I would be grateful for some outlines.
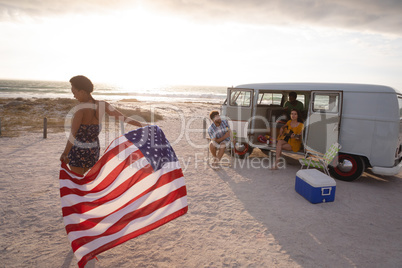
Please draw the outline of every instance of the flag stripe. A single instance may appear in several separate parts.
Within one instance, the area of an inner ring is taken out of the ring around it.
[[[115,168],[123,161],[132,153],[138,151],[138,148],[133,145],[126,147],[120,151],[113,151],[109,152],[108,156],[102,158],[97,162],[93,168],[97,168],[97,172],[92,172],[92,168],[85,177],[91,177],[85,182],[82,175],[72,176],[73,172],[65,165],[61,172],[60,177],[61,181],[60,182],[61,187],[74,188],[80,188],[84,187],[84,189],[91,190],[96,187],[98,183],[102,182],[103,178],[98,176],[105,176],[111,171]],[[97,163],[102,162],[103,165],[100,169]],[[96,178],[96,180],[93,179]]]
[[[94,228],[90,228],[85,230],[81,230],[73,231],[68,234],[68,238],[72,241],[83,236],[93,236],[101,234],[104,230],[108,228],[114,224],[126,215],[136,210],[142,209],[144,206],[148,205],[157,200],[162,196],[166,196],[170,190],[171,191],[176,190],[184,186],[183,180],[179,180],[172,184],[165,186],[161,187],[153,193],[151,195],[150,193],[141,197],[113,213],[109,214],[100,221],[99,225]],[[101,226],[103,228],[97,228]],[[79,226],[82,227],[82,224]]]
[[[120,163],[118,165],[114,160],[112,164],[113,167],[104,172],[105,174],[98,176],[103,181],[94,183],[93,182],[92,189],[88,189],[89,187],[77,185],[77,188],[70,188],[64,186],[60,189],[69,194],[73,194],[75,198],[79,196],[84,196],[86,197],[99,195],[102,191],[106,191],[111,188],[119,187],[117,183],[122,183],[121,178],[122,174],[124,174],[128,177],[140,169],[145,167],[147,164],[145,161],[141,162],[140,160],[143,156],[140,151],[135,151],[132,155],[128,157],[124,160],[119,160]],[[69,200],[72,198],[65,195],[61,197],[62,202],[65,200]],[[131,170],[125,170],[130,166]],[[116,183],[116,181],[119,177],[119,179]],[[126,174],[131,174],[129,176]],[[132,164],[137,163],[134,165]],[[113,166],[117,165],[116,167]]]
[[[152,224],[153,224],[171,214],[181,210],[181,209],[186,208],[186,201],[182,199],[178,199],[174,202],[170,204],[165,207],[158,210],[151,214],[138,219],[134,220],[123,229],[117,233],[113,234],[109,236],[103,236],[86,244],[83,248],[82,246],[73,253],[79,258],[91,252],[93,248],[98,248],[105,244],[109,243],[115,240],[137,231]]]
[[[183,177],[182,170],[174,170],[161,176],[160,180],[155,184],[147,190],[137,195],[135,193],[137,189],[132,189],[135,191],[127,191],[127,196],[132,199],[127,202],[128,203],[123,204],[123,202],[119,203],[115,202],[113,208],[117,207],[119,208],[109,213],[105,212],[104,216],[98,217],[97,218],[93,217],[82,222],[74,224],[70,224],[66,225],[67,234],[73,231],[80,231],[87,230],[94,227],[97,224],[109,216],[114,214],[114,218],[120,216],[116,212],[128,206],[136,201],[141,198],[145,196],[150,192],[167,184],[175,180]],[[182,180],[178,183],[178,185],[182,186]],[[152,201],[148,197],[148,202]],[[112,222],[108,218],[107,222]],[[155,192],[154,194],[159,194],[159,192]],[[133,209],[132,206],[128,209]],[[142,203],[143,206],[146,203]],[[142,200],[140,200],[141,205]],[[160,193],[161,195],[164,193]]]
[[[61,200],[63,207],[68,207],[76,205],[82,203],[91,201],[95,201],[105,196],[110,194],[123,186],[120,185],[130,183],[133,177],[139,178],[138,181],[148,175],[153,173],[152,172],[150,165],[144,162],[144,166],[140,169],[133,170],[132,168],[128,168],[122,171],[118,176],[114,177],[115,181],[112,183],[106,188],[99,192],[90,192],[83,196],[79,195],[64,196]]]
[[[122,143],[115,147],[111,150],[105,155],[92,167],[90,172],[84,177],[78,178],[80,179],[70,178],[70,180],[74,183],[80,185],[84,185],[89,183],[96,179],[102,168],[103,167],[104,167],[106,163],[116,155],[123,152],[125,153],[125,149],[134,145],[129,141],[125,141],[127,142]],[[65,178],[60,178],[63,179]]]
[[[112,160],[116,161],[126,159],[129,155],[129,154],[138,150],[138,148],[128,140],[121,140],[122,142],[118,144],[107,152],[101,158],[91,169],[86,176],[91,181],[95,179],[97,180],[101,179],[98,176],[110,169],[114,166],[109,162]]]
[[[180,177],[179,180],[169,183],[165,186],[160,187],[152,193],[148,193],[137,198],[136,199],[125,204],[114,211],[102,217],[99,226],[102,226],[102,230],[107,228],[126,215],[126,214],[141,208],[157,200],[161,197],[165,196],[171,191],[178,189],[184,185],[184,180],[180,179],[183,177]],[[82,230],[79,227],[78,230],[69,233],[68,236],[71,241],[85,235],[97,235],[101,233],[100,228],[97,228]],[[82,223],[78,226],[86,228],[85,223]],[[89,222],[97,218],[90,218]]]
[[[118,144],[124,143],[129,140],[124,136],[126,135],[122,135],[120,136],[111,142],[107,148],[105,150],[104,154],[106,154],[112,149],[118,146],[120,145]]]
[[[61,196],[62,205],[66,206],[85,201],[91,200],[95,200],[103,194],[107,193],[116,188],[122,183],[124,182],[124,179],[129,178],[139,170],[149,165],[145,160],[141,158],[136,161],[132,161],[129,159],[122,161],[118,168],[112,169],[108,169],[109,174],[105,171],[106,175],[99,176],[99,178],[106,182],[95,183],[98,184],[92,190],[88,190],[86,186],[78,186],[77,190],[78,191],[71,196]],[[133,160],[138,156],[137,155],[131,159]],[[85,196],[81,194],[85,192]]]
[[[125,227],[132,221],[138,218],[146,216],[152,213],[158,209],[165,206],[186,195],[186,190],[185,186],[182,187],[169,193],[169,194],[162,198],[153,202],[142,208],[131,212],[127,214],[120,219],[108,228],[104,233],[94,236],[84,236],[73,240],[71,244],[74,251],[86,244],[92,241],[102,237],[109,236],[116,233],[120,231]]]
[[[148,175],[153,173],[150,165],[149,164],[143,169],[136,173],[117,187],[108,193],[105,193],[101,198],[94,200],[88,200],[87,202],[83,202],[67,207],[63,207],[62,212],[64,217],[74,213],[84,213],[89,211],[118,197],[126,192],[126,189],[131,188],[134,184],[148,176]]]
[[[60,174],[60,191],[63,219],[69,240],[80,267],[84,267],[95,255],[160,226],[186,213],[188,209],[187,200],[187,192],[182,171],[177,156],[167,140],[162,130],[157,126],[148,126],[130,132],[116,139],[110,144],[101,158],[85,176],[73,173],[65,163],[61,163]]]
[[[79,187],[84,190],[76,189],[73,193],[72,191],[72,196],[67,195],[61,197],[62,206],[65,207],[71,206],[78,203],[88,201],[92,201],[96,200],[101,196],[109,193],[115,189],[127,179],[129,178],[139,171],[139,170],[144,169],[144,171],[149,168],[149,164],[144,161],[140,161],[135,164],[137,165],[131,165],[135,162],[133,162],[128,159],[122,163],[119,168],[113,170],[106,176],[100,176],[105,182],[99,183],[98,186],[93,189],[93,191],[86,191],[84,185]],[[85,192],[85,196],[81,194]]]
[[[101,246],[90,252],[82,257],[81,261],[77,264],[81,267],[85,266],[86,263],[97,255],[111,248],[121,244],[129,240],[146,233],[161,226],[166,223],[187,213],[188,209],[187,206],[161,219],[133,232],[112,241]]]
[[[97,208],[92,209],[89,213],[77,214],[73,214],[66,216],[63,218],[65,225],[79,223],[85,220],[93,218],[102,217],[116,210],[116,207],[121,207],[137,196],[141,194],[144,190],[142,189],[147,189],[151,187],[159,180],[159,176],[162,176],[163,174],[171,171],[171,168],[165,167],[157,174],[154,173],[148,176],[146,180],[141,180],[136,186],[131,188],[127,190],[125,195],[115,199],[113,203],[107,203]],[[180,172],[177,176],[182,176],[181,169]],[[174,173],[170,174],[174,176]]]
[[[74,195],[84,196],[90,193],[96,193],[102,191],[108,187],[113,183],[116,178],[122,171],[123,170],[142,157],[142,153],[140,151],[136,151],[136,152],[129,156],[126,160],[122,161],[121,162],[115,169],[108,174],[106,178],[103,179],[102,182],[97,185],[91,190],[82,190],[75,188],[71,188],[65,187],[61,188],[61,197],[63,197],[70,194],[76,194]]]

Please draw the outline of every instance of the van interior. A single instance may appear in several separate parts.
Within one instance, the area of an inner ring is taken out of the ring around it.
[[[260,90],[258,96],[257,106],[255,107],[256,115],[251,124],[252,126],[254,122],[254,127],[250,137],[250,140],[255,144],[262,145],[258,140],[258,136],[263,135],[263,136],[268,135],[271,137],[277,137],[279,133],[279,129],[289,120],[288,114],[284,110],[284,105],[289,99],[289,93],[292,91],[278,91],[276,92],[271,90],[267,91]],[[251,103],[251,96],[252,92],[246,91],[232,91],[228,105],[232,106],[250,107],[254,104]],[[307,117],[309,102],[310,92],[297,92],[297,100],[303,103],[304,110],[300,113],[304,122]]]

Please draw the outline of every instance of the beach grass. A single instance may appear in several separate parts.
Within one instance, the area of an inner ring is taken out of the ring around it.
[[[72,109],[79,103],[75,99],[59,98],[55,99],[45,98],[30,99],[18,98],[0,98],[0,117],[1,137],[15,137],[27,132],[42,132],[44,128],[44,118],[47,118],[47,131],[50,133],[65,131],[66,122],[68,126],[69,119],[67,116]],[[155,121],[163,119],[162,115],[156,113],[152,115],[150,111],[137,108],[133,109],[125,108],[116,108],[127,116],[135,117],[144,119],[148,122],[150,122],[151,118]]]

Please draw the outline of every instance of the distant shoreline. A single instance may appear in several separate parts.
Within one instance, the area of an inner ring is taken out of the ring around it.
[[[0,97],[0,106],[1,108],[1,103],[7,101],[18,101],[39,100],[50,100],[54,101],[55,100],[60,101],[64,100],[71,101],[75,101],[74,97],[68,98],[70,97],[56,97],[52,98],[48,97]],[[174,101],[164,100],[163,101],[159,100],[151,100],[147,101],[141,100],[134,98],[120,99],[112,100],[104,99],[100,99],[96,98],[96,95],[94,95],[94,99],[102,101],[107,101],[113,103],[174,103]],[[222,104],[224,100],[220,102],[215,102],[201,101],[203,100],[197,101],[187,101],[183,100],[183,101],[177,103],[188,104],[197,104],[218,105]]]
[[[195,102],[218,103],[222,102],[226,96],[226,87],[216,86],[183,86],[177,85],[155,86],[139,86],[134,84],[131,86],[122,86],[110,84],[95,83],[95,88],[93,94],[95,99],[111,101],[120,101],[126,99],[136,99],[140,101],[153,102]],[[27,98],[72,98],[71,86],[68,82],[58,81],[45,81],[23,80],[0,80],[0,93],[2,98],[16,98],[20,97]]]
[[[1,132],[1,137],[14,137],[24,135],[25,133],[34,132],[39,133],[43,131],[44,125],[44,117],[47,121],[47,128],[49,133],[65,132],[66,119],[71,118],[71,111],[79,102],[72,98],[0,98],[0,110]],[[165,117],[172,116],[172,110],[168,110],[175,107],[180,110],[186,110],[198,107],[208,107],[216,109],[220,104],[215,104],[199,102],[183,102],[179,103],[173,102],[146,102],[135,99],[125,99],[127,100],[113,101],[109,102],[127,116],[139,117],[148,122],[152,121],[157,122],[163,120]],[[189,112],[183,112],[185,115]]]

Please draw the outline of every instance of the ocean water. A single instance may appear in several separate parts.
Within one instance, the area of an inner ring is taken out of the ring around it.
[[[109,100],[116,101],[126,99],[136,99],[140,101],[185,102],[193,102],[222,103],[226,98],[227,87],[211,86],[200,86],[170,85],[154,87],[122,86],[115,84],[94,83],[95,88],[93,94],[94,98],[100,100]],[[40,81],[18,80],[0,80],[0,97],[5,98],[73,98],[71,91],[71,86],[69,82],[55,81]]]

